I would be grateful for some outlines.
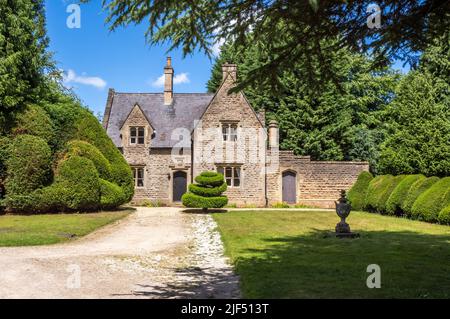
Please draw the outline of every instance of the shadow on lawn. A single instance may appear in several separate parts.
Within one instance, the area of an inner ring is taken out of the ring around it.
[[[406,231],[398,232],[377,231],[361,232],[361,239],[351,239],[324,238],[327,233],[322,230],[314,230],[305,236],[269,238],[263,239],[263,244],[260,249],[244,249],[238,252],[243,256],[235,261],[236,271],[241,277],[244,297],[255,298],[450,298],[450,235],[430,235]],[[366,272],[369,264],[378,264],[381,268],[381,289],[369,289],[366,285],[367,278],[371,273]]]
[[[156,284],[137,284],[137,288],[132,292],[131,296],[143,297],[155,299],[181,299],[185,298],[194,299],[209,299],[213,298],[228,299],[240,297],[239,284],[239,278],[232,273],[229,269],[211,268],[188,267],[184,268],[175,269],[173,276],[165,280],[167,282]]]

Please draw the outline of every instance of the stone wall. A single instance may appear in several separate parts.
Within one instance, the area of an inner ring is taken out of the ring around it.
[[[366,162],[348,162],[340,161],[336,162],[316,161],[311,161],[310,156],[295,156],[292,151],[280,151],[279,158],[279,170],[268,176],[268,191],[269,203],[273,204],[282,201],[282,173],[286,171],[291,171],[297,174],[296,185],[296,189],[297,203],[311,206],[327,208],[334,207],[334,201],[339,198],[339,194],[342,189],[349,190],[356,181],[359,174],[363,171],[369,171],[369,164]]]

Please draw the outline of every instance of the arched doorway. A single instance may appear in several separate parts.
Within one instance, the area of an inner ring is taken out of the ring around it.
[[[282,173],[282,201],[291,204],[295,204],[296,202],[296,173],[292,171],[286,171]]]
[[[183,194],[185,194],[187,189],[187,176],[186,172],[180,171],[178,171],[173,173],[173,202],[180,202]]]

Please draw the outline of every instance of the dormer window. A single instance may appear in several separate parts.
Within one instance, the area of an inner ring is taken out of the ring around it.
[[[228,141],[233,142],[237,141],[237,133],[238,125],[235,123],[222,123],[222,129],[223,141]]]
[[[130,127],[130,144],[133,145],[143,145],[145,142],[145,128],[143,127]]]

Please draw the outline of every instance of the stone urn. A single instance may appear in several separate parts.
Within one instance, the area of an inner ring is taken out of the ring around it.
[[[345,190],[341,190],[341,196],[338,201],[335,202],[337,215],[341,218],[341,220],[336,226],[335,230],[337,234],[350,234],[351,232],[350,227],[348,223],[346,223],[346,219],[349,215],[351,210],[351,205],[348,201]]]

